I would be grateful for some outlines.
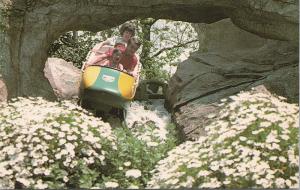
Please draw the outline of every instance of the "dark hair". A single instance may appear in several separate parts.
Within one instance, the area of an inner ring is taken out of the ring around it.
[[[121,35],[122,36],[125,31],[128,31],[132,33],[132,36],[135,36],[135,26],[133,24],[129,23],[126,23],[122,25],[119,31]]]
[[[114,48],[112,54],[118,53],[122,53],[122,51],[120,49],[116,48]]]
[[[128,44],[128,45],[132,43],[135,43],[138,47],[139,48],[141,44],[141,43],[138,38],[134,37],[133,37],[129,39]]]

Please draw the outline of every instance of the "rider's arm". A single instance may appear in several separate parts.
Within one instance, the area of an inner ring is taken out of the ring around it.
[[[108,38],[108,39],[95,45],[92,50],[93,52],[98,53],[98,52],[101,53],[103,53],[98,51],[105,45],[111,45],[112,47],[113,43],[113,38]]]

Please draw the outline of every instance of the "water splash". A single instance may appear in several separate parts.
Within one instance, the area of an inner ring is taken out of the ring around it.
[[[168,132],[166,127],[171,121],[171,116],[169,112],[164,108],[164,100],[152,100],[150,101],[134,101],[127,105],[126,109],[127,109],[126,123],[128,128],[132,130],[135,135],[140,139],[148,142],[153,141],[153,138],[162,141],[166,140],[166,136]]]

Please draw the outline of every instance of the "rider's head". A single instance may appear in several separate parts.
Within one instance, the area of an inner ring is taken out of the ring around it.
[[[129,55],[128,56],[132,55],[137,51],[141,44],[137,38],[135,37],[133,37],[129,39],[126,50],[125,51],[125,55]]]
[[[121,36],[122,36],[125,41],[128,42],[129,39],[135,35],[135,28],[133,24],[129,23],[126,23],[122,25],[119,31]]]
[[[116,48],[115,48],[112,53],[112,61],[115,63],[119,63],[121,59],[122,55],[122,51],[120,49]]]

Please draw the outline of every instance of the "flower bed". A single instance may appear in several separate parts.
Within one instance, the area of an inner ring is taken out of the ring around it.
[[[218,116],[209,115],[216,120],[204,129],[209,135],[199,138],[196,142],[189,141],[182,144],[169,152],[168,157],[158,162],[156,168],[152,171],[153,175],[152,179],[148,183],[148,188],[177,188],[188,187],[211,188],[297,188],[299,185],[299,153],[298,142],[299,110],[298,106],[293,104],[285,103],[281,97],[276,97],[261,93],[256,93],[252,92],[243,92],[235,96],[230,97],[229,101],[224,99],[220,105],[223,109]]]
[[[68,101],[58,102],[49,102],[40,98],[19,98],[7,103],[0,103],[0,188],[33,188],[37,189],[52,188],[105,188],[112,187],[133,188],[144,187],[151,176],[150,172],[158,161],[164,156],[167,151],[175,146],[176,139],[171,131],[163,143],[155,146],[147,146],[147,142],[137,138],[129,129],[123,128],[117,128],[112,130],[109,124],[105,123],[88,112]],[[168,129],[174,131],[174,126],[170,125]],[[152,130],[150,126],[148,130]]]
[[[68,102],[56,103],[48,102],[40,98],[37,99],[33,98],[27,99],[21,98],[17,101],[8,103],[8,105],[2,104],[0,110],[0,172],[0,182],[1,188],[14,188],[19,182],[20,186],[39,188],[62,188],[68,186],[88,186],[94,182],[100,176],[104,169],[107,161],[106,155],[109,150],[116,149],[116,138],[113,134],[109,125],[89,115],[82,109]]]

